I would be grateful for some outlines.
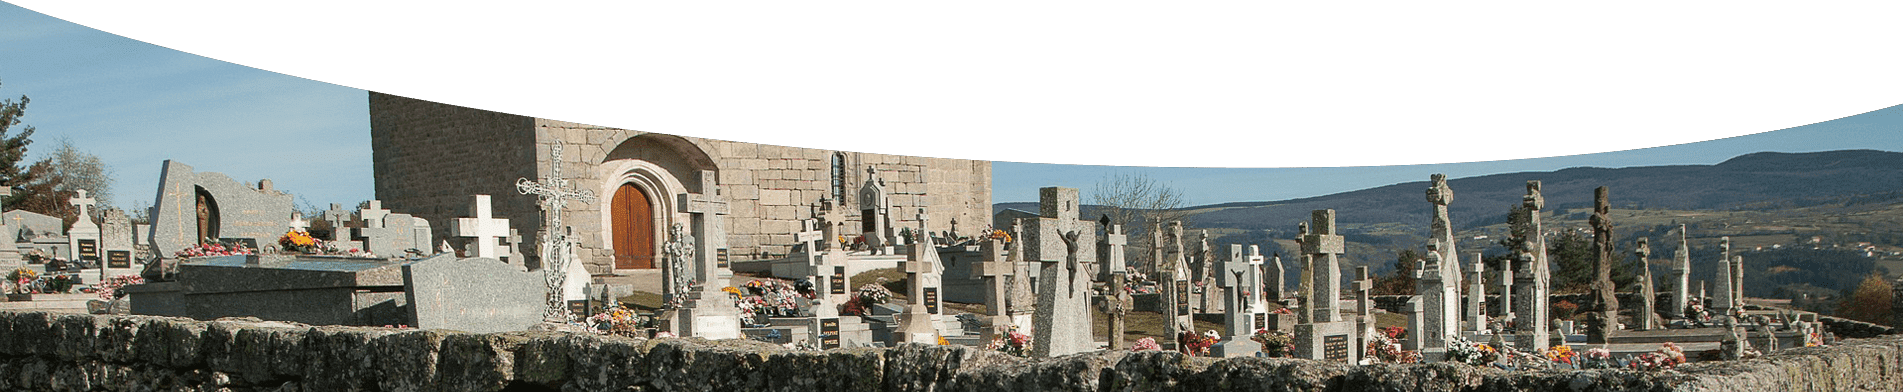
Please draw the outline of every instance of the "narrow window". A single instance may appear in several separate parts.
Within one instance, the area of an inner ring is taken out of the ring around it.
[[[845,167],[845,157],[843,153],[836,152],[832,157],[831,164],[831,191],[833,200],[841,206],[845,201],[846,190]]]

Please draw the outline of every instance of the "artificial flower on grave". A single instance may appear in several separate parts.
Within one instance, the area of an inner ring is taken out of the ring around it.
[[[996,240],[1000,240],[1003,242],[1008,243],[1012,241],[1011,236],[1006,231],[1002,230],[994,230],[996,229],[990,231],[989,238]]]
[[[1212,330],[1205,334],[1198,334],[1192,330],[1190,331],[1183,331],[1178,338],[1178,346],[1181,352],[1194,356],[1207,356],[1211,346],[1219,341],[1219,336]]]
[[[1405,333],[1405,329],[1398,327],[1382,328],[1381,333],[1373,335],[1367,344],[1362,364],[1385,363],[1402,364],[1417,363],[1421,361],[1423,355],[1416,351],[1404,350],[1399,341],[1399,336]]]
[[[217,243],[205,243],[192,246],[175,252],[174,257],[183,260],[195,257],[206,257],[240,255],[246,255],[253,254],[253,250],[239,244],[228,245]]]
[[[1269,312],[1269,314],[1295,314],[1289,308],[1283,307]],[[1397,326],[1393,328],[1398,328]]]
[[[1557,345],[1549,348],[1543,353],[1548,360],[1555,363],[1573,364],[1577,353],[1572,350],[1571,347],[1563,345]]]
[[[652,320],[636,313],[632,310],[622,306],[619,302],[612,302],[600,312],[587,318],[586,326],[592,331],[599,334],[629,337],[640,337],[642,328],[647,327]]]
[[[1268,357],[1290,357],[1294,355],[1293,344],[1293,335],[1287,332],[1279,331],[1273,331],[1266,329],[1258,329],[1252,334],[1251,339],[1262,345],[1261,352]]]
[[[1471,342],[1462,337],[1457,337],[1447,342],[1445,361],[1458,362],[1476,366],[1483,366],[1496,362],[1499,358],[1499,352],[1487,344]]]
[[[1681,348],[1671,342],[1664,342],[1659,349],[1653,352],[1641,354],[1634,358],[1628,363],[1628,367],[1635,370],[1652,371],[1668,369],[1687,362],[1686,358]]]
[[[54,294],[66,293],[72,290],[73,286],[77,283],[79,277],[75,274],[70,274],[60,273],[43,276],[38,283],[43,293]]]
[[[986,349],[1003,352],[1016,356],[1023,357],[1028,356],[1034,338],[1030,335],[1018,330],[1017,326],[1012,326],[1006,333],[987,344]],[[1150,344],[1154,345],[1153,339]]]
[[[1145,337],[1138,340],[1132,345],[1131,350],[1134,351],[1160,351],[1161,349],[1160,345],[1151,337]]]
[[[16,294],[26,294],[31,293],[33,284],[39,277],[39,272],[35,270],[25,267],[20,267],[9,272],[7,276],[8,281],[15,283],[14,290]]]
[[[283,251],[309,254],[314,253],[320,253],[320,241],[309,234],[309,233],[297,230],[292,230],[280,237],[277,241]]]
[[[118,275],[108,279],[96,285],[95,284],[96,293],[102,300],[109,301],[117,299],[121,294],[117,291],[124,286],[141,284],[145,283],[144,277],[137,275]]]
[[[1604,348],[1591,348],[1586,350],[1583,354],[1578,355],[1576,359],[1579,369],[1585,370],[1594,369],[1609,369],[1617,367],[1608,350]]]

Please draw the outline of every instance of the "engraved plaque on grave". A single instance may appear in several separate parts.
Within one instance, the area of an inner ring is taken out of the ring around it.
[[[717,260],[717,268],[729,268],[729,250],[725,248],[720,248],[716,250]]]
[[[588,311],[588,300],[571,300],[567,301],[568,309],[570,313],[575,315],[579,318],[585,318],[591,315]]]
[[[80,260],[97,263],[100,259],[98,245],[98,241],[94,239],[77,239],[78,246],[76,250],[77,255]]]
[[[830,294],[847,294],[846,281],[846,267],[842,266],[835,266],[833,275],[830,278]]]
[[[1176,293],[1177,314],[1182,315],[1189,315],[1189,283],[1186,281],[1175,281],[1176,286],[1175,295]]]
[[[820,326],[820,340],[819,345],[821,349],[832,349],[841,347],[840,340],[840,322],[838,318],[827,318],[821,319]]]
[[[1267,323],[1268,315],[1264,313],[1255,313],[1253,319],[1253,323],[1251,326],[1251,332],[1258,329],[1267,329]]]
[[[939,303],[939,297],[938,288],[934,287],[926,287],[924,289],[923,300],[927,310],[927,313],[934,314],[940,314]]]
[[[131,251],[115,250],[107,252],[106,264],[107,268],[120,269],[127,269],[131,268]]]
[[[1348,358],[1348,335],[1328,335],[1323,337],[1323,359],[1329,361],[1346,361]]]

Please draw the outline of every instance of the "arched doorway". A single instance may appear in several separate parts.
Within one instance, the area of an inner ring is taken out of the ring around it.
[[[654,215],[648,194],[632,184],[624,183],[617,188],[611,201],[611,218],[615,269],[655,269]]]

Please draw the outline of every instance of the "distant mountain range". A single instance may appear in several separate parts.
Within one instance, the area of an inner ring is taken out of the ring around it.
[[[1509,173],[1448,180],[1455,197],[1449,207],[1457,231],[1503,222],[1510,209],[1520,203],[1527,180],[1541,180],[1547,211],[1590,208],[1594,187],[1608,186],[1614,208],[1629,209],[1717,210],[1790,208],[1862,198],[1871,201],[1903,200],[1903,153],[1868,150],[1845,150],[1807,153],[1762,152],[1739,156],[1715,165],[1684,165],[1617,168],[1576,167],[1554,171]],[[1189,225],[1196,228],[1265,229],[1287,231],[1309,218],[1310,210],[1335,209],[1342,225],[1392,223],[1424,233],[1430,219],[1431,205],[1424,199],[1430,173],[1423,172],[1419,181],[1294,200],[1228,203],[1190,207]],[[1009,208],[1035,212],[1038,203],[1001,203],[994,205],[994,212]],[[1084,219],[1095,216],[1086,205]]]

